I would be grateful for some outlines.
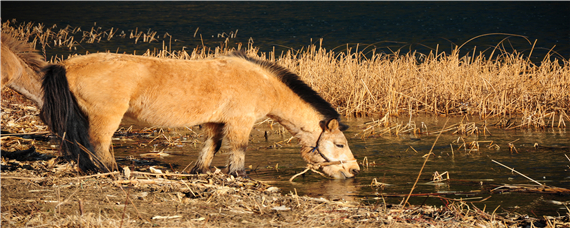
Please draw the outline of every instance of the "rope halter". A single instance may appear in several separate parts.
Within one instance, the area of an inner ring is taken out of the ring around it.
[[[314,153],[316,152],[326,161],[322,162],[308,162],[307,167],[305,170],[291,177],[289,180],[291,183],[297,177],[309,171],[311,171],[317,173],[326,178],[330,178],[317,170],[321,168],[322,167],[333,165],[341,165],[347,163],[353,162],[357,162],[357,159],[332,161],[323,154],[318,148],[318,144],[323,133],[324,133],[324,129],[319,136],[317,140],[317,142],[315,146],[311,146],[312,150],[308,153]]]
[[[324,132],[324,129],[320,134],[314,147],[311,147],[312,149],[310,153],[318,152],[318,154],[326,161],[324,162],[320,162],[316,163],[312,162],[309,162],[309,166],[313,166],[317,169],[321,167],[333,165],[336,165],[353,162],[357,162],[357,160],[356,159],[346,160],[342,160],[332,161],[328,158],[318,149],[319,145],[320,138],[321,138]]]
[[[319,147],[310,147],[313,148],[310,153],[314,153],[316,150],[320,156],[326,161],[324,162],[320,162],[316,163],[314,162],[310,162],[309,164],[314,165],[318,166],[316,167],[318,168],[326,166],[343,164],[353,162],[357,162],[357,159],[346,160],[342,160],[332,161],[329,159],[323,154],[322,154],[318,148]]]

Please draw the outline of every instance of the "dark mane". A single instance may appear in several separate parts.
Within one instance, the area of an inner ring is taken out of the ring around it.
[[[268,70],[272,72],[286,85],[296,94],[303,100],[308,103],[312,106],[320,113],[325,117],[325,120],[336,119],[340,121],[340,114],[332,107],[330,103],[325,100],[315,91],[300,79],[299,76],[291,72],[285,68],[274,63],[268,61],[260,60],[248,57],[244,52],[234,52],[229,55],[244,59],[259,65]]]
[[[3,32],[1,34],[1,42],[2,46],[8,47],[10,51],[11,51],[15,54],[33,70],[33,71],[38,72],[42,69],[45,64],[44,58],[39,54],[37,50],[33,48],[30,44],[24,41],[19,40],[10,34]]]

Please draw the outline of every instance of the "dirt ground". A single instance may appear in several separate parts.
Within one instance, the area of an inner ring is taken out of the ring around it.
[[[369,204],[358,201],[338,201],[302,196],[276,188],[255,180],[232,177],[217,171],[210,174],[194,175],[175,173],[152,169],[147,165],[134,165],[132,170],[107,174],[81,175],[73,165],[57,157],[57,148],[48,148],[37,141],[50,139],[46,129],[37,116],[39,110],[25,98],[5,88],[2,92],[2,137],[1,186],[1,227],[236,227],[419,227],[570,227],[570,213],[564,216],[535,218],[518,214],[488,214],[466,203],[455,202],[443,207],[382,204]]]

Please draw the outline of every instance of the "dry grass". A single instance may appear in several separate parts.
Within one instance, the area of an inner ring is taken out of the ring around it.
[[[506,52],[501,43],[496,45],[495,49],[482,51],[477,54],[475,50],[465,56],[459,56],[460,45],[450,53],[434,51],[428,54],[412,52],[405,54],[397,52],[390,54],[347,48],[345,52],[335,52],[312,44],[303,50],[290,50],[277,56],[275,52],[263,53],[250,42],[245,48],[240,43],[235,47],[230,47],[230,37],[220,46],[213,48],[202,46],[189,50],[171,50],[172,38],[168,33],[161,37],[149,29],[146,33],[135,28],[129,37],[136,43],[140,40],[145,42],[162,41],[162,49],[147,50],[143,55],[164,58],[186,59],[190,60],[208,58],[226,54],[233,50],[245,50],[249,55],[276,62],[296,73],[335,107],[344,116],[358,116],[385,117],[385,123],[391,123],[390,118],[403,115],[408,116],[424,113],[445,116],[464,115],[477,116],[482,119],[498,118],[509,125],[504,128],[529,127],[566,127],[566,121],[570,121],[569,113],[570,104],[570,60],[547,57],[538,65],[531,62],[528,56],[516,52],[512,53]],[[80,32],[82,29],[67,27],[55,32],[55,26],[47,29],[41,24],[35,26],[31,23],[18,25],[8,21],[2,25],[2,29],[30,41],[35,44],[39,42],[42,48],[54,44],[72,47],[82,42],[97,42],[103,38],[110,39],[116,36],[126,37],[124,32],[117,36],[118,29],[105,30],[93,27],[89,32],[83,31],[83,38],[78,42],[67,34]],[[50,60],[56,63],[64,58]]]
[[[95,25],[87,30],[82,30],[81,27],[75,27],[68,25],[66,27],[60,28],[56,25],[47,28],[43,23],[36,24],[31,22],[25,23],[18,23],[13,19],[2,23],[2,32],[10,34],[23,40],[27,40],[37,49],[41,49],[45,56],[46,48],[65,48],[70,51],[77,50],[77,47],[83,43],[91,44],[95,43],[99,43],[103,40],[110,40],[116,37],[127,38],[131,40],[136,44],[141,42],[146,43],[158,42],[159,37],[158,32],[150,29],[146,31],[141,31],[137,28],[130,30],[126,32],[117,28],[104,29]],[[54,62],[61,61],[63,58],[53,57],[49,61]],[[167,32],[163,37],[170,36]],[[77,37],[81,38],[78,41]]]
[[[19,161],[2,159],[2,226],[9,227],[39,226],[58,227],[239,227],[433,227],[514,227],[540,225],[548,223],[549,227],[567,226],[568,215],[553,217],[548,216],[538,219],[515,214],[488,213],[464,201],[452,202],[441,207],[425,206],[415,206],[403,207],[399,205],[383,204],[367,204],[362,202],[338,201],[300,196],[295,193],[278,193],[276,188],[254,180],[236,178],[218,173],[211,174],[157,177],[150,172],[133,172],[129,175],[117,173],[86,176],[77,176],[69,164],[59,164],[55,159],[47,161]]]
[[[263,53],[251,46],[245,49],[250,55],[275,62],[286,67],[299,75],[345,116],[370,116],[384,117],[388,123],[391,116],[409,116],[425,113],[446,116],[477,116],[482,119],[498,118],[507,120],[515,116],[519,117],[519,123],[511,127],[566,127],[566,121],[570,121],[568,114],[570,104],[570,61],[547,58],[538,66],[529,61],[527,57],[517,53],[505,53],[491,60],[481,54],[474,58],[468,56],[460,57],[458,48],[450,54],[442,53],[432,53],[425,55],[416,53],[402,54],[386,54],[374,53],[369,58],[362,52],[344,52],[338,53],[311,45],[306,50],[289,51],[276,58],[275,52]],[[211,49],[195,49],[191,52],[179,51],[170,52],[163,50],[148,51],[143,55],[184,59],[195,59],[208,58],[228,53],[231,49],[218,48]]]
[[[483,119],[491,117],[507,117],[513,115],[523,115],[526,120],[523,124],[545,126],[548,122],[553,126],[565,126],[564,119],[569,120],[567,113],[570,107],[570,62],[546,59],[538,66],[531,63],[523,55],[506,53],[495,59],[487,59],[482,55],[472,58],[458,56],[458,49],[450,54],[441,53],[393,55],[375,54],[368,58],[361,52],[336,53],[312,46],[304,52],[294,55],[288,53],[276,61],[300,74],[309,84],[319,92],[346,116],[358,116],[397,116],[423,112],[441,115],[478,115]]]
[[[482,53],[475,57],[466,56],[460,57],[458,48],[450,54],[442,53],[432,53],[425,55],[417,53],[399,54],[372,53],[370,57],[359,51],[338,53],[311,45],[306,50],[290,51],[277,57],[274,52],[263,53],[251,45],[245,48],[249,55],[276,62],[299,74],[302,78],[345,116],[361,116],[384,117],[389,122],[390,117],[409,116],[425,113],[443,116],[477,116],[482,120],[495,118],[507,120],[517,117],[518,122],[511,120],[511,127],[566,127],[566,121],[570,121],[568,114],[570,106],[570,61],[546,57],[539,65],[532,64],[527,57],[517,53],[504,53],[492,59],[487,58]],[[195,59],[208,58],[224,54],[234,49],[216,47],[215,49],[198,48],[189,53],[185,51],[149,50],[143,55],[184,59]]]
[[[34,132],[43,132],[47,131],[47,126],[40,120],[39,115],[40,110],[36,107],[34,103],[18,93],[8,88],[4,88],[1,92],[2,96],[1,103],[1,117],[0,126],[3,132],[18,133],[24,134]]]

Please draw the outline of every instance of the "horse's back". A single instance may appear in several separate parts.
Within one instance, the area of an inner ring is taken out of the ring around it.
[[[259,118],[265,115],[271,108],[271,100],[274,96],[276,79],[257,65],[240,58],[228,57],[204,60],[186,60],[162,59],[151,57],[103,53],[77,57],[64,61],[67,71],[71,89],[79,97],[78,101],[86,106],[94,104],[92,108],[110,109],[114,106],[128,107],[127,115],[141,121],[156,125],[167,126],[185,126],[209,122],[223,122],[236,116],[251,116],[251,118]]]

